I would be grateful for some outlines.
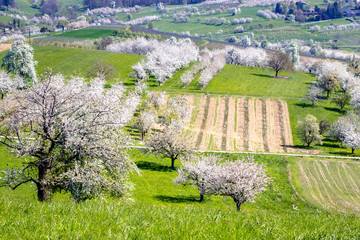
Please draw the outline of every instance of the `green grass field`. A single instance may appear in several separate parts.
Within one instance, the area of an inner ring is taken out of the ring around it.
[[[141,60],[141,56],[129,54],[122,54],[102,51],[92,50],[75,49],[55,47],[34,46],[34,59],[38,62],[37,69],[38,73],[40,74],[44,72],[45,68],[49,67],[56,73],[61,73],[67,76],[73,75],[77,76],[86,77],[88,70],[95,62],[100,60],[105,61],[115,67],[117,71],[116,77],[120,75],[120,81],[125,81],[131,72],[131,67],[136,63]],[[0,57],[5,54],[6,53],[0,53]],[[113,81],[110,82],[118,81],[118,77]]]
[[[117,70],[117,75],[120,74],[120,80],[125,80],[131,72],[131,67],[143,57],[137,55],[127,54],[122,54],[102,51],[90,50],[74,49],[51,47],[40,47],[34,46],[35,54],[35,60],[39,62],[37,67],[38,73],[42,73],[46,67],[52,68],[55,73],[62,73],[67,76],[72,75],[78,75],[84,77],[86,76],[87,72],[94,62],[101,60],[105,61],[114,66]]]
[[[261,97],[271,97],[294,98],[299,98],[303,97],[303,93],[307,91],[307,83],[315,79],[313,75],[300,72],[292,73],[280,73],[280,75],[290,77],[287,79],[279,79],[271,77],[275,75],[274,70],[266,68],[263,69],[255,67],[241,67],[234,65],[226,65],[222,71],[214,77],[205,89],[205,91],[213,93],[250,96]]]
[[[38,203],[35,197],[36,193],[34,186],[27,185],[15,190],[0,189],[0,206],[2,210],[0,216],[0,233],[2,238],[7,239],[59,238],[86,239],[90,238],[145,239],[254,239],[312,239],[316,238],[329,239],[335,236],[342,239],[357,239],[360,235],[360,219],[354,215],[331,214],[311,208],[297,198],[288,180],[286,167],[288,163],[287,158],[270,156],[257,156],[255,160],[264,164],[273,180],[272,185],[263,193],[259,195],[255,203],[246,203],[241,212],[237,212],[231,199],[219,197],[207,197],[204,203],[197,202],[199,197],[197,191],[190,187],[175,186],[171,180],[177,176],[176,172],[170,169],[170,163],[169,159],[162,160],[133,150],[130,155],[141,171],[141,175],[134,175],[130,178],[135,184],[135,189],[130,199],[113,199],[93,200],[78,204],[74,203],[67,194],[56,194],[51,203]],[[20,160],[9,156],[5,148],[0,147],[0,169],[4,169],[8,166],[19,165]],[[241,155],[223,155],[224,158],[234,159],[241,158]]]
[[[86,39],[96,39],[107,36],[111,36],[113,34],[114,30],[107,29],[89,28],[88,29],[84,29],[68,31],[65,32],[60,34],[57,34],[56,37],[67,38]]]
[[[337,210],[347,212],[355,212],[356,214],[360,214],[360,189],[359,185],[360,179],[359,175],[360,169],[360,162],[320,160],[314,160],[302,159],[291,164],[291,169],[294,174],[294,181],[301,195],[312,204],[315,206],[334,211]]]

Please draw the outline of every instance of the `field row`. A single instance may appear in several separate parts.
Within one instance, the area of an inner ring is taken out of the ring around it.
[[[207,95],[195,96],[189,96],[190,102],[194,107],[189,125],[187,131],[192,137],[192,144],[196,149],[205,150],[247,151],[262,152],[284,152],[288,151],[288,146],[293,146],[291,129],[287,104],[281,101],[277,101],[254,99],[231,97],[214,97]]]
[[[320,206],[328,210],[337,210],[349,212],[355,212],[360,213],[360,164],[353,162],[326,161],[318,160],[299,160],[296,166],[300,175],[300,188],[304,190],[303,196],[313,204]]]

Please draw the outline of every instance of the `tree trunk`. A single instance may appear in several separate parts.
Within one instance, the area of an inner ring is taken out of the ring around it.
[[[204,195],[202,194],[200,194],[200,202],[203,202],[204,200]]]
[[[141,132],[141,138],[143,141],[145,134],[145,132]]]
[[[39,166],[38,171],[39,169],[39,176],[37,186],[38,200],[41,201],[50,201],[50,187],[48,182],[47,181],[47,172],[46,167],[42,166]]]
[[[355,150],[355,148],[351,148],[352,152],[350,153],[353,154]]]
[[[171,168],[174,169],[175,169],[174,162],[175,164],[175,158],[171,158]]]
[[[233,197],[234,202],[236,203],[236,207],[239,212],[241,210],[241,206],[243,202],[242,202],[239,200]]]
[[[41,184],[37,184],[37,187],[38,201],[44,202],[42,201],[50,201],[50,188],[48,184],[44,184],[40,183]]]
[[[307,143],[307,147],[310,147],[310,144],[312,143]]]
[[[279,70],[276,70],[276,74],[275,76],[277,79],[278,75]]]
[[[330,95],[330,91],[327,91],[327,97],[328,99]]]

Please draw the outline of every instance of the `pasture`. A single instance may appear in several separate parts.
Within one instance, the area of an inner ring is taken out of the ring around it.
[[[104,61],[114,66],[117,71],[115,79],[109,81],[113,83],[120,81],[125,81],[130,74],[132,66],[142,59],[141,56],[130,54],[122,54],[102,51],[66,48],[54,47],[34,46],[34,57],[38,64],[36,68],[39,74],[43,73],[46,68],[51,68],[54,73],[61,73],[67,76],[74,76],[87,77],[87,72],[94,63],[98,61]],[[0,57],[5,53],[1,53]]]
[[[38,203],[35,197],[35,187],[29,184],[14,191],[0,188],[0,206],[2,210],[0,221],[0,234],[4,239],[41,237],[60,238],[144,238],[149,239],[156,238],[165,239],[220,238],[234,239],[245,238],[260,239],[323,238],[330,238],[334,236],[344,239],[357,239],[360,235],[360,220],[353,215],[339,214],[330,214],[324,211],[311,208],[297,198],[288,180],[286,167],[288,162],[287,158],[272,156],[256,156],[256,161],[265,164],[268,171],[273,180],[271,187],[260,195],[255,203],[246,203],[240,213],[235,210],[234,202],[230,199],[214,196],[205,198],[205,202],[199,203],[197,191],[193,188],[174,185],[172,181],[177,175],[176,171],[170,169],[170,161],[166,159],[160,159],[150,155],[145,155],[135,150],[130,152],[130,157],[134,160],[141,171],[141,175],[133,174],[130,179],[135,183],[132,196],[124,199],[114,199],[90,200],[84,203],[74,203],[66,193],[56,193],[51,203]],[[11,157],[4,147],[0,147],[0,155],[5,160],[0,162],[0,169],[17,165],[23,160]],[[228,154],[221,157],[232,159],[243,158],[241,154]]]
[[[68,31],[64,32],[65,33],[56,34],[56,37],[63,38],[85,39],[96,39],[107,36],[111,36],[114,32],[114,30],[106,29],[91,28],[88,28],[84,29]]]

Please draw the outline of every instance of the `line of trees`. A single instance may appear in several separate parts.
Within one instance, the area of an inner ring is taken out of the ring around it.
[[[159,2],[155,2],[152,0],[83,0],[83,3],[86,7],[90,9],[106,7],[110,7],[114,6],[113,2],[115,2],[115,8],[116,7],[133,7],[137,5],[140,6],[150,6],[154,5]],[[184,0],[163,0],[162,3],[166,5],[182,5],[184,4]],[[194,4],[203,2],[205,0],[186,0],[185,3],[190,4]]]

